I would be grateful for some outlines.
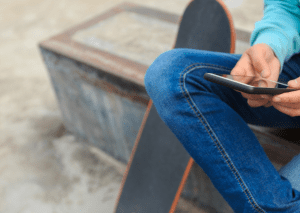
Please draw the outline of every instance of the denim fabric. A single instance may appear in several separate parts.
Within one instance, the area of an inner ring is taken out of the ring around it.
[[[283,167],[278,171],[280,175],[284,177],[289,180],[293,188],[298,190],[299,192],[300,190],[300,155],[298,155],[294,157],[288,164]]]
[[[300,173],[300,168],[291,167],[279,174],[269,160],[254,134],[246,123],[264,126],[286,128],[300,128],[300,117],[291,117],[280,112],[272,107],[267,108],[263,107],[251,108],[241,94],[231,89],[205,80],[203,76],[206,72],[225,74],[229,74],[239,59],[241,55],[186,49],[174,49],[160,55],[147,70],[145,77],[145,83],[146,89],[156,108],[161,118],[176,136],[194,160],[207,174],[216,188],[236,213],[273,212],[291,213],[300,212],[300,193],[287,178],[297,179]],[[286,63],[279,79],[285,81],[297,78],[300,74],[300,57],[296,54],[290,61]],[[282,176],[288,173],[293,170],[293,175]],[[300,160],[295,158],[294,166]]]

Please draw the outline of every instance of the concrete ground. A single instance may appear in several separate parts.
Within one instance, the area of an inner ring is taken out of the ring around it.
[[[65,131],[57,101],[48,75],[37,46],[38,43],[71,27],[96,16],[122,2],[122,0],[24,0],[0,0],[1,5],[0,10],[0,213],[31,212],[55,213],[64,212],[95,212],[112,213],[124,170],[126,165],[117,162],[107,156],[100,150],[85,142],[81,141]],[[254,30],[254,23],[262,17],[263,11],[263,0],[224,0],[233,15],[236,28],[250,31]],[[129,0],[127,1],[181,15],[190,0],[151,0],[145,1]]]

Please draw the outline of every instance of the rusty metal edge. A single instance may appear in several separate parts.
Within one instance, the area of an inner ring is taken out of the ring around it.
[[[133,61],[129,60],[101,50],[81,44],[71,39],[72,35],[78,31],[89,27],[99,22],[124,11],[129,11],[153,17],[157,15],[160,17],[154,17],[156,18],[174,23],[178,23],[180,20],[179,16],[161,11],[139,6],[135,4],[125,2],[94,18],[84,23],[70,29],[45,41],[40,42],[39,46],[45,49],[47,49],[59,54],[65,55],[78,61],[99,69],[104,70],[118,77],[124,78],[129,81],[139,85],[144,86],[144,75],[149,66]],[[125,69],[127,72],[123,73]]]
[[[88,65],[111,74],[117,77],[126,79],[128,81],[139,85],[144,86],[144,76],[148,67],[148,66],[122,58],[106,52],[95,49],[97,48],[88,47],[84,45],[78,43],[71,40],[60,41],[58,38],[54,40],[49,40],[42,43],[39,46],[45,49],[70,58],[77,61]]]

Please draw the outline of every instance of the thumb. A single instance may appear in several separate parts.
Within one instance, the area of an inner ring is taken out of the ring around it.
[[[274,57],[276,57],[274,54],[273,50],[266,44],[256,44],[258,45],[254,45],[250,52],[251,56],[253,67],[257,73],[258,73],[264,78],[268,78],[271,74],[270,66],[270,62],[273,61]]]
[[[291,80],[288,82],[288,86],[292,88],[299,89],[300,89],[300,77],[296,78],[298,79]]]
[[[261,77],[266,78],[267,78],[271,75],[271,71],[270,70],[269,65],[264,57],[258,55],[252,60],[253,62],[253,66],[255,71],[259,73]]]

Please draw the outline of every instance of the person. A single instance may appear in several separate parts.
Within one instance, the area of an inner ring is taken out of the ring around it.
[[[289,164],[278,172],[271,163],[256,137],[247,124],[252,124],[266,127],[287,128],[300,128],[300,55],[299,53],[300,47],[300,9],[298,0],[264,0],[264,17],[255,26],[251,36],[250,47],[242,55],[222,53],[190,49],[174,49],[161,54],[148,69],[145,76],[145,87],[161,118],[172,131],[195,161],[205,172],[210,178],[213,184],[236,213],[272,212],[281,213],[300,212],[300,155],[296,156]],[[263,95],[250,95],[207,81],[202,77],[206,73],[259,76],[271,80],[288,82],[289,87],[299,89],[299,90],[273,96]]]

